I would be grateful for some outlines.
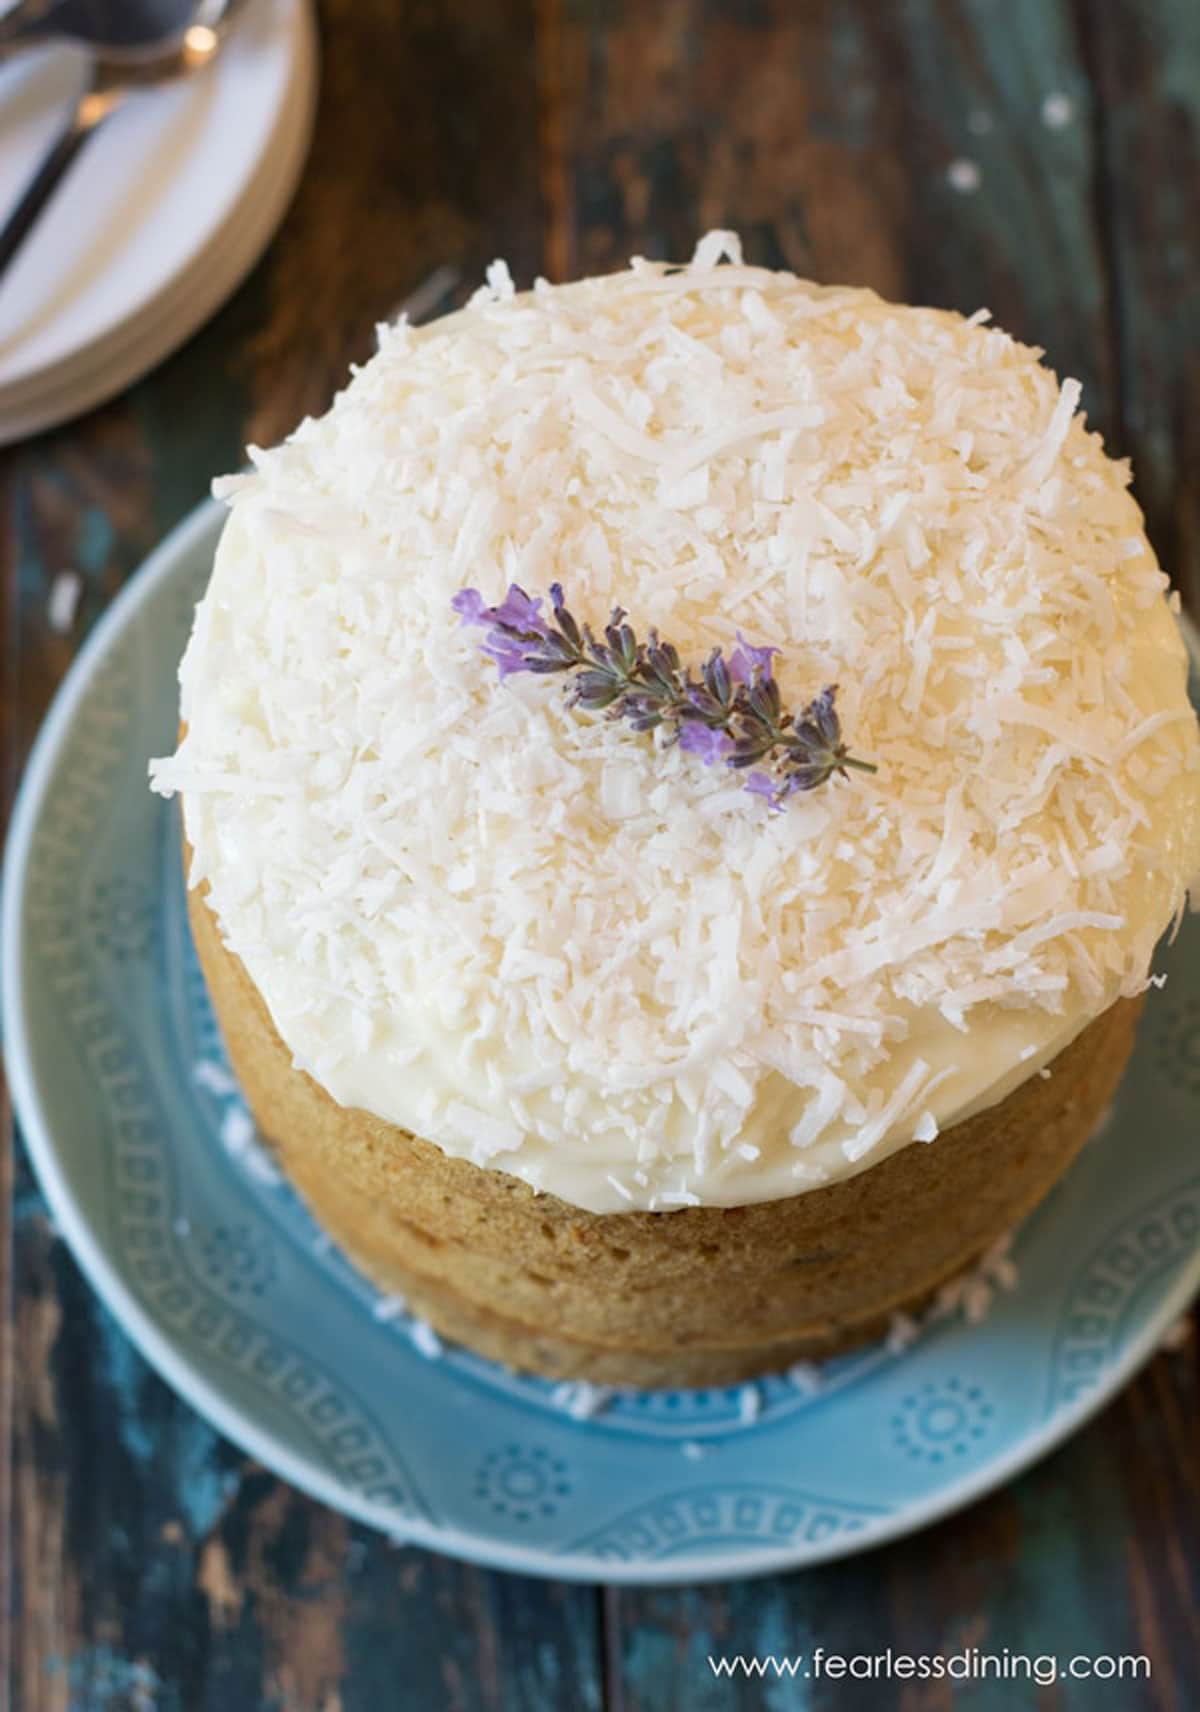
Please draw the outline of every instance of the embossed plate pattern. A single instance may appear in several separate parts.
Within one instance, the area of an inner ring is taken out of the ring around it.
[[[28,769],[9,842],[4,897],[4,1023],[16,1105],[50,1208],[91,1280],[148,1358],[201,1413],[251,1454],[315,1496],[394,1535],[485,1563],[554,1577],[639,1582],[729,1578],[821,1561],[910,1531],[992,1488],[1059,1442],[1132,1374],[1200,1283],[1200,1158],[1194,1144],[1200,1077],[1200,929],[1188,925],[1160,961],[1170,980],[1152,1003],[1112,1120],[1017,1239],[1018,1282],[980,1326],[945,1320],[900,1354],[877,1347],[830,1364],[814,1394],[778,1378],[752,1389],[621,1394],[593,1419],[572,1419],[553,1385],[512,1375],[462,1350],[430,1357],[428,1341],[332,1249],[253,1143],[237,1091],[223,1079],[221,1047],[186,931],[176,811],[146,790],[146,757],[170,748],[176,723],[175,667],[210,566],[221,513],[208,504],[169,537],[99,623],[52,708]]]

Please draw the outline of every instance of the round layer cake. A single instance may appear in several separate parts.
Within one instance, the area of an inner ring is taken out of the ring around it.
[[[835,1349],[917,1306],[1040,1200],[1096,1126],[1126,1062],[1154,948],[1200,865],[1200,740],[1186,694],[1186,658],[1127,478],[1078,416],[1079,389],[987,323],[745,266],[730,234],[711,234],[684,269],[636,261],[626,273],[518,294],[499,263],[468,308],[426,329],[395,326],[328,412],[220,487],[232,508],[181,671],[183,740],[153,780],[183,798],[195,940],[230,1052],[258,1122],[317,1217],[371,1275],[447,1334],[518,1367],[613,1382],[718,1384]],[[622,694],[604,702],[602,630],[618,606],[641,644]],[[667,645],[683,686],[668,717],[648,664]],[[563,606],[600,644],[554,670],[521,669],[569,653]]]

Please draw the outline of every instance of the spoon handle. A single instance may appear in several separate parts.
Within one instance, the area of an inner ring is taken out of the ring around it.
[[[52,15],[56,9],[55,0],[18,0],[0,18],[0,50],[19,51],[40,45],[42,38],[52,39],[54,32]]]
[[[15,206],[0,230],[0,278],[1,280],[60,182],[83,145],[113,109],[114,100],[89,89],[80,99],[71,118],[47,153]]]

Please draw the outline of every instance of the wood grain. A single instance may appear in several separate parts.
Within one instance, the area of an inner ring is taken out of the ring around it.
[[[302,414],[322,411],[350,365],[371,355],[375,324],[392,316],[436,267],[457,269],[464,297],[496,254],[506,254],[515,273],[529,281],[540,266],[540,214],[538,196],[538,99],[532,14],[526,0],[413,0],[402,8],[343,0],[326,6],[318,135],[298,198],[263,267],[264,312],[238,356],[253,402],[246,437],[268,444],[292,428]]]
[[[559,91],[554,139],[572,192],[547,203],[556,220],[548,245],[561,272],[601,271],[622,265],[631,251],[682,259],[707,226],[735,226],[755,262],[788,267],[821,281],[869,285],[889,297],[973,311],[985,304],[1008,330],[1046,349],[1055,366],[1084,380],[1089,410],[1107,431],[1113,427],[1112,307],[1093,212],[1097,160],[1089,80],[1069,6],[1061,0],[1012,0],[1006,5],[917,0],[898,6],[756,0],[755,5],[679,0],[649,9],[633,0],[593,7],[543,0],[555,21],[544,80]],[[1070,123],[1054,131],[1041,119],[1045,97],[1058,93],[1071,101]]]
[[[495,1575],[390,1542],[300,1495],[239,1455],[151,1373],[81,1278],[32,1195],[21,1215],[18,1247],[16,1353],[23,1380],[16,1390],[15,1704],[29,1712],[203,1708],[219,1712],[278,1707],[297,1712],[378,1712],[381,1707],[447,1708],[447,1712],[522,1712],[529,1706],[572,1712],[600,1707],[597,1602],[593,1591]]]
[[[1098,220],[1108,254],[1118,313],[1117,340],[1122,406],[1122,450],[1133,457],[1136,491],[1147,514],[1148,528],[1163,564],[1175,578],[1193,612],[1200,610],[1200,9],[1191,4],[1157,0],[1111,6],[1095,0],[1081,8],[1081,29],[1094,79],[1105,190]]]
[[[1137,487],[1163,560],[1200,604],[1200,15],[1188,0],[661,0],[323,0],[323,86],[311,164],[283,228],[247,284],[195,339],[128,394],[80,421],[0,455],[0,740],[6,805],[39,720],[86,630],[153,543],[201,497],[213,472],[237,467],[246,439],[273,440],[326,401],[350,362],[370,354],[374,324],[416,291],[429,311],[465,295],[493,255],[506,254],[519,280],[620,266],[630,253],[684,256],[705,225],[738,225],[753,259],[995,316],[1085,383],[1088,414],[1136,463]],[[901,1706],[908,1712],[1043,1706],[1187,1709],[1200,1702],[1200,1357],[1196,1343],[1161,1357],[1074,1441],[1004,1491],[914,1539],[817,1572],[721,1588],[601,1593],[492,1574],[388,1543],[302,1497],[223,1442],[149,1371],[76,1272],[18,1153],[11,1156],[12,1268],[0,1267],[0,1428],[9,1451],[0,1478],[0,1695],[21,1712],[426,1712],[570,1712]],[[918,1685],[873,1695],[824,1683],[718,1683],[706,1664],[710,1651],[876,1650],[889,1644],[913,1653],[981,1645],[1033,1652],[1149,1652],[1154,1679],[1103,1698],[1087,1683],[1046,1690]],[[54,574],[69,567],[84,579],[82,607],[69,635],[52,631],[45,606]]]

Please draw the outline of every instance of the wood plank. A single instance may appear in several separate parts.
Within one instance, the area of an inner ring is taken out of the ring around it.
[[[444,1707],[449,1712],[589,1712],[600,1707],[596,1597],[591,1590],[490,1573],[390,1542],[305,1497],[243,1457],[176,1397],[146,1366],[82,1279],[31,1192],[22,1210],[18,1277],[17,1362],[25,1379],[16,1392],[18,1705],[30,1712],[140,1708],[285,1708],[290,1712],[377,1712],[381,1706]]]
[[[1081,29],[1100,101],[1106,235],[1116,288],[1123,417],[1123,449],[1132,456],[1137,492],[1159,557],[1180,588],[1193,615],[1200,614],[1200,10],[1189,0],[1140,0],[1137,5],[1088,0],[1081,7]]]
[[[481,282],[485,265],[500,253],[527,284],[541,267],[541,218],[538,187],[538,109],[532,0],[432,0],[398,9],[378,1],[325,0],[320,126],[301,192],[265,263],[266,311],[237,347],[237,364],[254,400],[244,437],[268,445],[283,436],[304,413],[323,412],[350,365],[372,354],[375,324],[389,317],[441,267],[452,266],[460,283],[447,294],[463,298]]]
[[[1108,433],[1116,428],[1109,292],[1093,215],[1095,157],[1089,84],[1067,0],[910,0],[902,7],[822,1],[798,8],[784,0],[674,0],[668,5],[593,7],[543,0],[543,88],[558,92],[548,111],[554,156],[547,251],[559,273],[612,270],[632,252],[681,259],[706,226],[733,226],[742,232],[750,260],[794,269],[821,281],[870,285],[889,297],[973,310],[985,304],[1008,331],[1045,348],[1057,369],[1082,378],[1090,417]]]

